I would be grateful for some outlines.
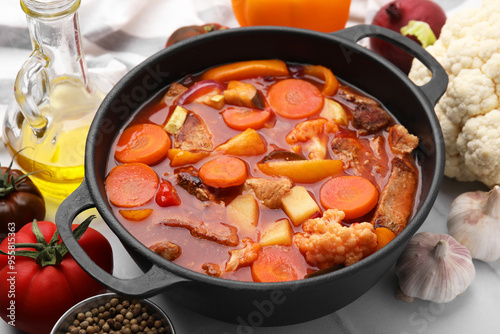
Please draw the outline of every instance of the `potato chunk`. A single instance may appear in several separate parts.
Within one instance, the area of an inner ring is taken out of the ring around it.
[[[177,106],[168,121],[164,128],[169,134],[176,134],[180,129],[183,125],[186,119],[188,112],[186,109],[180,106]]]
[[[307,219],[316,213],[321,211],[318,205],[308,192],[306,188],[302,186],[296,186],[281,198],[283,209],[290,219],[295,226],[298,226]]]
[[[260,240],[260,243],[262,247],[273,245],[278,245],[291,246],[293,237],[293,232],[290,224],[288,219],[284,218],[277,221],[267,229],[264,231]]]
[[[347,115],[345,111],[341,105],[337,102],[330,99],[325,98],[324,106],[320,114],[320,116],[326,119],[334,122],[337,124],[346,126],[348,124],[348,120]]]
[[[262,137],[258,133],[256,130],[249,128],[243,132],[230,139],[225,143],[217,147],[216,150],[226,154],[240,156],[250,156],[259,155],[267,152],[267,145]]]
[[[231,203],[227,205],[227,211],[226,209],[227,218],[229,222],[236,225],[238,229],[244,232],[253,232],[258,224],[259,216],[259,209],[258,204],[256,200],[252,194],[244,194],[236,197]]]

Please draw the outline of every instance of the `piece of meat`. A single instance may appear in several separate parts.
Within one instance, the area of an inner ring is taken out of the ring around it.
[[[242,239],[245,245],[243,248],[230,251],[230,259],[227,261],[225,269],[226,272],[231,271],[235,271],[240,268],[246,266],[250,265],[257,259],[258,255],[262,248],[262,246],[258,243],[249,238]]]
[[[271,209],[277,209],[281,208],[281,198],[293,187],[293,183],[289,178],[283,177],[278,179],[250,178],[246,180],[244,186],[243,191],[253,191],[256,197],[260,200],[262,204]]]
[[[204,263],[202,266],[202,268],[205,272],[208,275],[214,277],[220,277],[222,273],[222,270],[221,270],[219,265],[218,264],[210,263]]]
[[[360,103],[362,104],[357,104],[353,110],[353,126],[359,129],[361,134],[371,134],[383,129],[389,125],[391,118],[389,114],[379,106],[365,103]]]
[[[375,181],[372,174],[377,173],[384,177],[388,173],[387,158],[384,147],[384,140],[382,136],[377,136],[368,140],[370,147],[365,149],[358,139],[346,137],[337,137],[333,139],[331,143],[332,153],[332,158],[341,160],[343,163],[344,169],[351,169],[353,175],[362,176]]]
[[[394,153],[403,155],[411,153],[418,145],[419,141],[417,137],[409,133],[407,129],[403,125],[397,124],[389,128],[389,134],[388,139],[389,145]]]
[[[209,223],[188,221],[174,218],[165,218],[160,221],[161,224],[172,227],[178,227],[185,228],[190,231],[191,235],[195,237],[212,241],[225,246],[237,246],[239,243],[239,238],[237,232],[237,228],[228,224],[213,222]]]
[[[352,87],[341,84],[340,85],[337,94],[341,97],[347,101],[358,104],[362,103],[366,104],[370,104],[376,106],[380,105],[377,101],[372,98],[368,97],[369,96],[362,95],[353,89]]]
[[[176,99],[186,91],[188,90],[188,88],[178,83],[174,82],[169,88],[167,92],[164,96],[163,98],[163,102],[168,105],[170,105],[174,103]]]
[[[177,184],[184,189],[190,194],[194,196],[201,201],[216,201],[215,197],[208,189],[203,183],[198,174],[198,170],[191,166],[187,167],[181,168],[175,170],[177,177]]]
[[[405,228],[411,214],[414,201],[414,197],[418,186],[418,172],[416,168],[410,161],[395,157],[392,161],[392,170],[387,183],[380,196],[379,203],[371,223],[376,227],[380,226],[388,228],[397,235]]]
[[[331,145],[332,150],[334,159],[340,159],[343,163],[344,169],[352,168],[356,175],[361,175],[361,165],[359,159],[360,152],[362,151],[362,147],[358,140],[353,138],[337,137],[332,140]]]
[[[212,136],[207,126],[199,116],[191,112],[189,112],[183,125],[177,133],[176,133],[174,141],[174,147],[187,151],[212,151],[213,147]]]
[[[173,261],[181,255],[182,251],[181,247],[176,244],[169,241],[161,241],[150,246],[149,249],[169,261]]]
[[[360,130],[361,134],[373,133],[386,127],[391,120],[390,115],[380,106],[379,102],[372,98],[367,96],[363,96],[352,88],[341,84],[338,91],[339,96],[355,105],[353,109],[353,125]]]

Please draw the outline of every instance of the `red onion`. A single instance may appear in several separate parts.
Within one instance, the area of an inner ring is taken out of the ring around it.
[[[224,86],[220,83],[214,80],[204,80],[199,82],[198,82],[192,86],[179,97],[177,104],[181,105],[189,103],[193,101],[199,97],[209,93],[216,90],[218,94],[224,90]]]
[[[417,21],[427,23],[437,39],[439,37],[442,27],[446,20],[446,14],[440,6],[431,0],[395,0],[385,5],[378,11],[373,20],[372,24],[384,27],[401,33],[401,28],[405,27],[412,21]],[[393,45],[376,38],[370,38],[370,48],[379,54],[392,62],[407,74],[410,70],[413,57],[404,51]],[[416,35],[410,34],[406,36],[422,45],[422,42]]]

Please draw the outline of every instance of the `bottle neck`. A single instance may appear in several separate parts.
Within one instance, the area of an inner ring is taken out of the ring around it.
[[[36,51],[40,52],[46,57],[48,62],[47,71],[49,81],[53,83],[59,80],[64,80],[68,78],[82,80],[82,82],[87,88],[89,82],[86,64],[81,44],[79,22],[77,9],[79,8],[80,0],[21,0],[21,6],[27,15],[27,21],[33,48]]]

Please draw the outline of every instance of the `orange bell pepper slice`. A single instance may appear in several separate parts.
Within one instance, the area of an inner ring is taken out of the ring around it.
[[[321,79],[325,82],[322,90],[322,94],[326,96],[333,96],[338,91],[339,83],[337,79],[331,71],[331,70],[323,66],[319,65],[304,65],[304,74],[316,77]]]
[[[220,82],[224,82],[232,80],[239,80],[252,77],[265,76],[288,76],[288,69],[286,63],[280,60],[274,59],[270,60],[254,60],[231,63],[219,66],[209,69],[202,74],[201,80],[215,80]]]

